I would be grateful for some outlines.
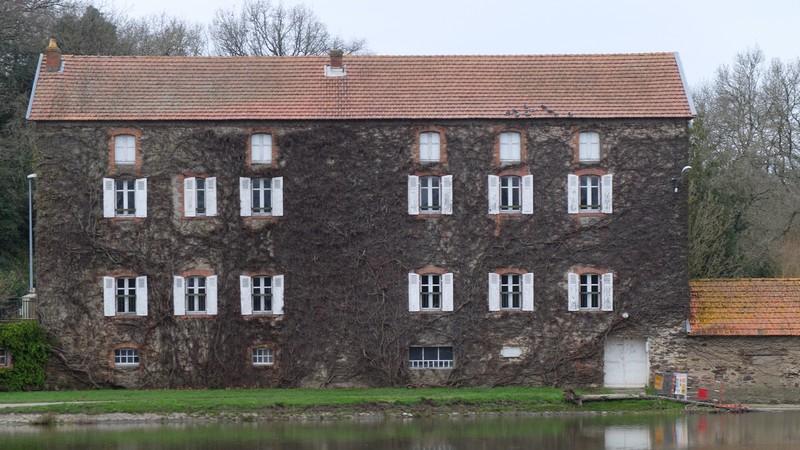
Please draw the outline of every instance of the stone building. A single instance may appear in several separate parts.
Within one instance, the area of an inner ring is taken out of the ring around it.
[[[37,278],[42,321],[58,341],[63,363],[59,372],[99,384],[144,387],[462,385],[645,385],[652,370],[686,370],[672,355],[674,342],[683,336],[688,307],[686,197],[681,172],[688,159],[688,123],[692,116],[677,56],[671,53],[603,55],[492,56],[372,56],[288,57],[117,57],[64,55],[52,44],[41,61],[28,116],[37,125]]]

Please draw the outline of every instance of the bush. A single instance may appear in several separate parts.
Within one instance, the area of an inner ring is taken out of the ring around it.
[[[44,329],[35,321],[22,321],[18,322],[0,324],[0,347],[5,348],[10,354],[13,367],[0,369],[0,388],[11,391],[28,390],[41,387],[45,380],[45,372],[44,365],[48,357],[49,349]]]

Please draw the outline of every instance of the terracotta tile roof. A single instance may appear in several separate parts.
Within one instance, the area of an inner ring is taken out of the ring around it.
[[[347,76],[325,78],[322,73],[330,57],[123,57],[63,55],[64,72],[40,72],[28,118],[38,121],[69,120],[186,120],[297,119],[507,118],[510,110],[521,110],[527,105],[535,111],[529,117],[622,118],[665,117],[688,118],[692,115],[675,55],[671,53],[647,54],[496,56],[344,56]]]
[[[714,336],[777,336],[800,335],[800,279],[704,279],[690,281],[691,298],[690,311],[690,335]]]

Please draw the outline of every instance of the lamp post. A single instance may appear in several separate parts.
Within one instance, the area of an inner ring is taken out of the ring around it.
[[[27,176],[28,181],[29,201],[29,271],[29,294],[32,294],[34,291],[33,276],[33,239],[32,204],[32,184],[33,180],[37,175],[34,173]]]

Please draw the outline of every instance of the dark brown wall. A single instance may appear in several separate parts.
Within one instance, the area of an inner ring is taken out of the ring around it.
[[[211,386],[459,384],[463,385],[601,383],[604,335],[618,328],[636,329],[645,335],[663,325],[672,329],[684,319],[688,302],[685,189],[675,195],[671,179],[679,174],[689,154],[685,120],[543,121],[522,119],[503,122],[471,121],[311,123],[40,123],[37,210],[38,291],[46,326],[58,339],[65,358],[80,377],[90,374],[96,382],[149,387]],[[108,133],[117,128],[140,128],[141,177],[148,177],[148,217],[140,222],[103,220],[101,178],[109,175]],[[501,170],[492,163],[497,131],[505,127],[523,131],[527,143],[525,168],[534,176],[534,215],[499,218],[487,215],[487,176]],[[444,128],[448,161],[437,168],[454,176],[453,216],[424,218],[407,215],[407,176],[422,168],[414,162],[412,151],[417,130],[436,127]],[[582,128],[600,132],[603,158],[598,167],[614,174],[614,213],[604,217],[579,219],[566,213],[566,175],[585,166],[573,163],[575,133]],[[270,269],[286,275],[285,314],[281,319],[243,318],[239,312],[238,276],[244,271]],[[175,318],[172,313],[172,275],[191,269],[210,269],[219,276],[219,316],[208,318]],[[149,276],[149,314],[148,318],[103,318],[101,277],[119,269]],[[566,272],[581,265],[613,270],[615,312],[567,312]],[[408,313],[407,272],[428,264],[454,272],[454,313]],[[496,268],[522,268],[535,273],[535,312],[488,313],[487,274]],[[274,221],[248,222],[239,216],[238,176],[284,176],[284,217]],[[201,172],[218,177],[218,217],[204,221],[180,218],[179,175]],[[409,344],[454,345],[456,368],[451,371],[411,371],[405,367]],[[278,165],[255,172],[249,168],[245,152],[248,132],[255,127],[273,129]],[[130,374],[109,369],[109,351],[122,342],[138,343],[142,365]],[[276,349],[276,367],[255,369],[249,362],[246,349],[256,343],[273,343]],[[510,361],[500,357],[503,344],[524,347],[524,357]]]

